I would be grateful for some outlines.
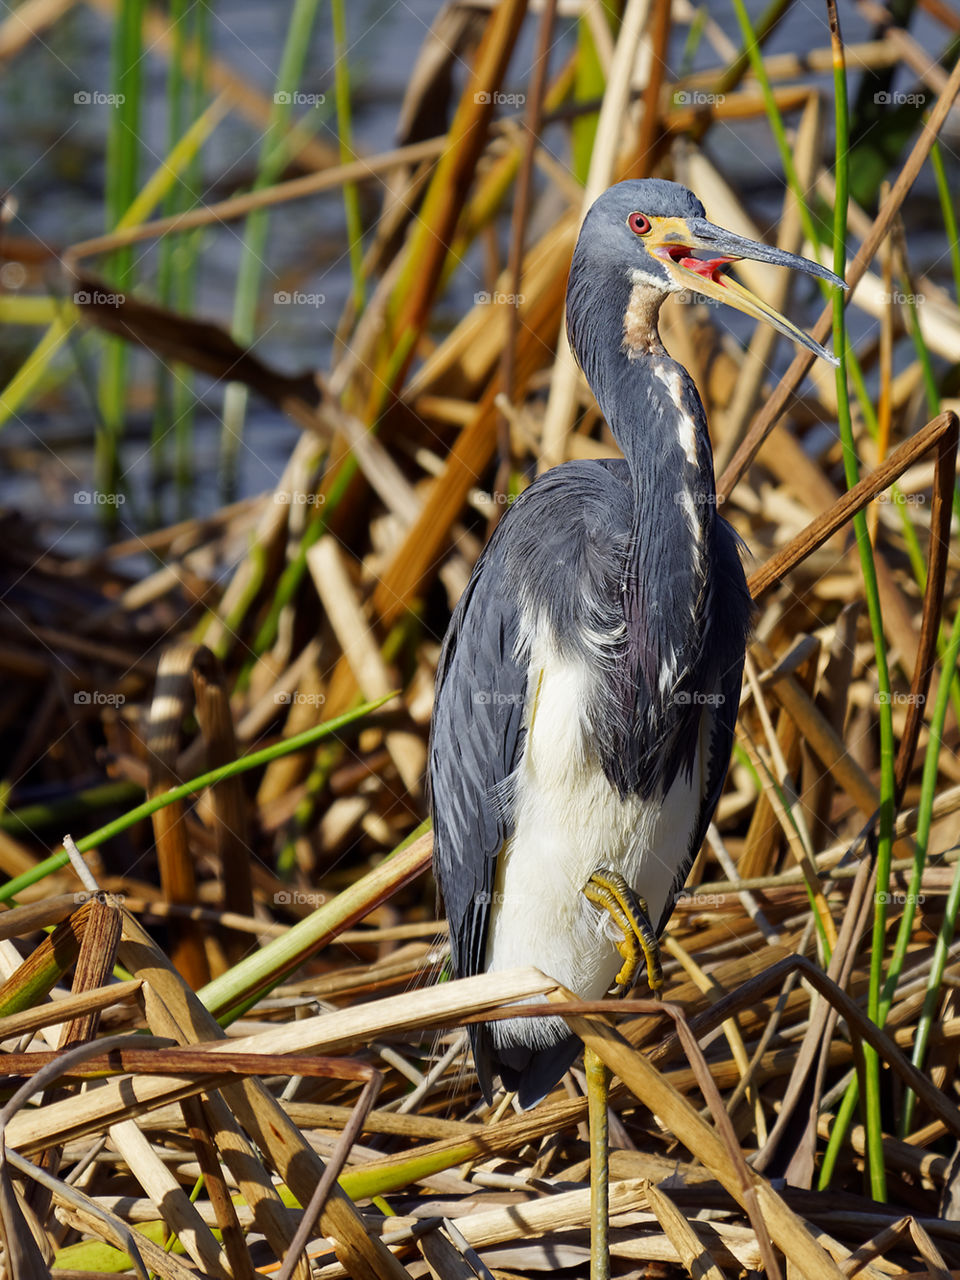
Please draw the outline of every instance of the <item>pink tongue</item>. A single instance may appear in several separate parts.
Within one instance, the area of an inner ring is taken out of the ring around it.
[[[736,261],[736,257],[722,257],[714,259],[699,259],[687,256],[680,259],[680,264],[687,269],[716,283],[720,282],[717,274],[721,268],[731,262]]]

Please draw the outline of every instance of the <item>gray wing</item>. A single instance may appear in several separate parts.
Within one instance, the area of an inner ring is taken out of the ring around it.
[[[516,659],[519,622],[518,605],[507,590],[503,575],[497,571],[497,543],[495,539],[483,554],[453,615],[439,663],[429,754],[429,778],[434,827],[434,871],[447,911],[454,973],[460,977],[482,972],[498,854],[512,829],[506,788],[523,746],[523,712],[528,672]]]
[[[521,611],[549,616],[554,634],[574,646],[589,628],[600,625],[590,601],[612,601],[607,626],[617,623],[619,569],[629,537],[630,511],[629,471],[625,463],[568,462],[538,478],[510,508],[481,556],[451,621],[439,663],[431,735],[429,775],[434,826],[434,869],[450,919],[452,959],[457,977],[480,972],[484,967],[487,930],[498,855],[512,828],[509,781],[523,750],[523,716],[528,677],[526,655],[519,652]]]

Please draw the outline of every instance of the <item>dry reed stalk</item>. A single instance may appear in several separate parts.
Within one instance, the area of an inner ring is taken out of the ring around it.
[[[384,697],[395,687],[366,621],[336,541],[329,536],[321,539],[308,551],[308,562],[313,580],[340,648],[351,668],[361,695],[367,700]],[[418,797],[427,755],[422,740],[417,734],[393,732],[385,735],[385,743],[409,796]]]
[[[158,663],[156,684],[151,708],[147,746],[150,773],[149,798],[163,793],[181,781],[175,772],[180,743],[181,726],[194,700],[192,673],[197,654],[197,646],[180,644],[165,650]],[[197,899],[193,858],[187,840],[186,803],[179,801],[155,811],[152,818],[162,890],[167,901],[190,905]],[[171,920],[171,960],[191,985],[198,988],[210,979],[210,971],[202,929],[188,919]]]
[[[217,1106],[214,1124],[229,1131],[229,1144],[224,1143],[223,1158],[244,1187],[244,1198],[257,1207],[258,1220],[279,1257],[289,1248],[292,1238],[282,1205],[264,1169],[255,1160],[251,1166],[250,1150],[239,1143],[238,1123],[260,1147],[302,1205],[307,1203],[323,1173],[323,1165],[262,1083],[255,1079],[223,1088],[223,1104]],[[180,1044],[223,1037],[220,1027],[150,939],[130,917],[126,917],[121,959],[132,973],[142,976],[147,986],[147,1013],[152,1029],[174,1037]],[[403,1276],[405,1272],[385,1250],[367,1236],[349,1200],[335,1188],[321,1218],[321,1230],[335,1240],[345,1263],[363,1277]],[[146,1090],[152,1101],[157,1092]]]
[[[429,187],[405,259],[390,312],[390,336],[396,341],[422,330],[466,194],[466,190],[481,153],[493,112],[493,95],[500,88],[524,13],[526,0],[500,0],[490,22],[485,29],[471,74],[450,127],[446,144]]]
[[[86,1019],[112,1007],[135,1002],[142,985],[138,979],[128,981],[115,983],[96,990],[85,990],[80,993],[63,998],[52,1005],[42,1005],[0,1018],[0,1037],[4,1040],[22,1036],[75,1019]]]
[[[250,864],[250,841],[246,802],[240,777],[227,777],[210,789],[210,808],[221,878],[224,907],[226,911],[248,916],[252,914],[253,904]],[[205,748],[205,770],[210,771],[237,758],[238,754],[228,690],[221,665],[210,651],[201,647],[194,656],[192,673],[195,712]],[[228,933],[224,940],[227,957],[238,961],[246,953],[247,939],[242,935]]]
[[[202,1101],[195,1097],[180,1101],[188,1135],[194,1148],[220,1233],[232,1280],[255,1280],[256,1274],[246,1244],[237,1209],[229,1192],[218,1154],[214,1131]]]
[[[708,1246],[703,1243],[691,1224],[672,1202],[667,1195],[653,1184],[646,1184],[647,1201],[677,1252],[680,1259],[688,1274],[696,1280],[723,1280],[723,1272],[713,1258]]]

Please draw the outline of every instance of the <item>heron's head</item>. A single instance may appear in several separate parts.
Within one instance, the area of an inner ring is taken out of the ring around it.
[[[650,339],[654,337],[656,309],[667,294],[689,290],[728,305],[766,323],[832,363],[838,363],[833,355],[728,273],[731,265],[744,258],[804,271],[845,289],[844,281],[819,264],[762,243],[746,239],[707,221],[702,203],[684,186],[664,180],[647,179],[621,182],[605,191],[590,208],[582,226],[573,260],[567,298],[567,324],[577,355],[582,359],[577,336],[594,327],[582,312],[596,305],[599,289],[619,302],[636,299],[635,288],[651,302]],[[639,308],[639,323],[644,323],[644,309]],[[624,308],[621,318],[625,325],[627,314]]]

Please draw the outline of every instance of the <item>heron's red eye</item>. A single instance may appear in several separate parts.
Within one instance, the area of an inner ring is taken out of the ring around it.
[[[651,222],[645,215],[639,212],[632,212],[627,219],[627,225],[632,232],[638,235],[646,235],[651,229]]]

